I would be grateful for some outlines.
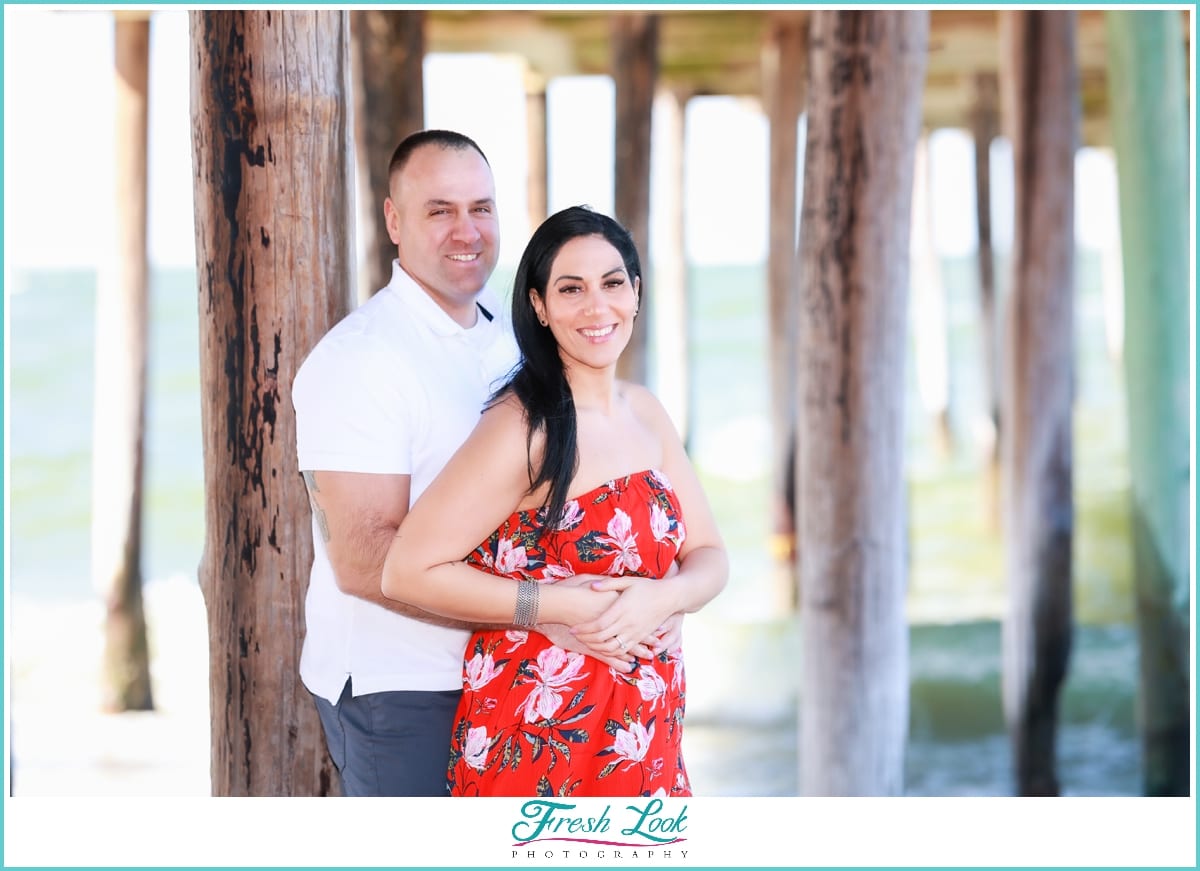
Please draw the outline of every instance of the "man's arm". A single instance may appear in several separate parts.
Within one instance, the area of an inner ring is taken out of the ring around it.
[[[302,471],[313,515],[324,541],[338,587],[342,592],[371,602],[396,613],[439,625],[455,628],[476,629],[480,627],[443,617],[383,596],[381,590],[382,569],[391,542],[408,510],[410,491],[410,475],[320,471]]]

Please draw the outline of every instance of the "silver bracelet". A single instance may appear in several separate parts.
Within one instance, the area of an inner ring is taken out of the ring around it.
[[[533,628],[537,624],[540,584],[533,580],[521,580],[518,585],[518,589],[513,624],[523,628]]]

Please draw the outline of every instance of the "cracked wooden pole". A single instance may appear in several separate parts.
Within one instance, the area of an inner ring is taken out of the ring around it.
[[[396,249],[386,230],[383,203],[388,191],[388,168],[392,154],[401,140],[424,127],[423,78],[425,10],[400,11],[377,9],[363,9],[350,11],[352,80],[354,87],[354,126],[355,154],[358,166],[358,211],[365,261],[358,291],[360,300],[368,298],[390,282]]]
[[[804,795],[893,795],[901,793],[908,720],[908,628],[904,608],[908,559],[904,462],[904,400],[911,193],[929,34],[928,11],[815,11],[810,26],[808,118],[801,239],[801,289],[798,342],[799,388],[798,504],[801,578],[800,792]]]
[[[650,179],[652,109],[658,70],[658,17],[654,12],[612,12],[613,75],[615,87],[615,218],[628,229],[639,251],[644,273],[642,280],[645,291],[629,344],[618,362],[617,377],[641,384],[648,382],[648,345],[654,306],[654,289],[652,283],[654,261],[649,241]]]
[[[763,54],[763,100],[769,123],[768,357],[770,377],[772,453],[771,478],[771,553],[773,562],[775,610],[779,613],[795,613],[798,602],[798,575],[795,506],[795,453],[797,449],[796,326],[798,302],[797,202],[798,124],[804,104],[807,24],[806,13],[777,12],[769,14]]]
[[[101,706],[106,711],[153,710],[147,631],[143,607],[141,558],[148,317],[147,212],[147,166],[149,21],[146,13],[117,13],[114,30],[115,90],[115,211],[113,252],[99,279],[96,305],[91,543],[91,575],[106,604]]]
[[[349,186],[348,73],[349,29],[346,11],[191,11],[191,104],[199,303],[206,532],[199,576],[209,618],[212,790],[218,796],[330,795],[336,781],[314,705],[298,674],[304,602],[312,554],[309,505],[295,455],[295,429],[290,390],[295,371],[315,342],[349,309],[351,264]]]
[[[1191,604],[1188,557],[1189,495],[1189,417],[1188,324],[1182,314],[1188,310],[1189,271],[1186,50],[1178,11],[1107,11],[1112,128],[1117,155],[1125,295],[1125,358],[1130,445],[1131,489],[1139,654],[1138,722],[1142,737],[1143,789],[1147,795],[1187,795],[1189,791],[1191,717],[1189,638]]]
[[[1072,548],[1074,513],[1072,491],[1072,418],[1074,350],[1074,162],[1080,127],[1080,106],[1075,54],[1075,14],[1070,11],[1021,11],[1002,11],[1002,78],[1013,150],[1015,215],[1011,289],[1006,299],[1002,413],[1002,502],[1008,606],[1003,627],[1003,706],[1013,754],[1015,791],[1021,795],[1058,795],[1055,752],[1059,693],[1066,676],[1072,639]]]

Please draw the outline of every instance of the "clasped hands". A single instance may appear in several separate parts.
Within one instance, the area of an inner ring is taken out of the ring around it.
[[[571,626],[560,624],[541,624],[536,628],[556,645],[565,649],[590,655],[620,671],[630,671],[636,659],[649,660],[665,650],[677,648],[682,640],[683,614],[675,609],[670,599],[668,587],[659,580],[631,575],[614,577],[605,575],[581,574],[558,581],[555,585],[580,588],[580,620]],[[678,573],[678,566],[672,562],[667,579]]]

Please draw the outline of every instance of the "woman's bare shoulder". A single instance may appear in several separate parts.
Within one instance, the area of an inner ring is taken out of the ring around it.
[[[630,382],[619,382],[619,389],[639,420],[648,427],[657,432],[677,435],[674,425],[660,400],[646,386]]]

